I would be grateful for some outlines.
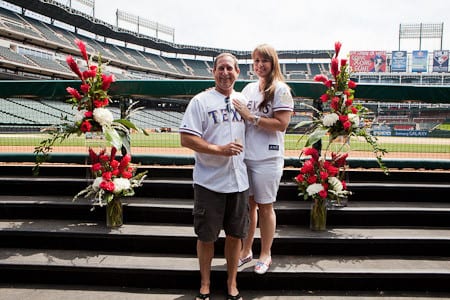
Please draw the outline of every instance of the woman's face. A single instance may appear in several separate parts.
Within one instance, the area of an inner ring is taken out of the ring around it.
[[[254,56],[253,61],[254,70],[257,76],[261,78],[268,78],[272,71],[273,66],[271,60],[262,56],[261,54],[257,52]]]

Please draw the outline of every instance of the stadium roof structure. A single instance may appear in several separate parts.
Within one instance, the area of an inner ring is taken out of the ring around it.
[[[106,37],[134,44],[168,53],[193,55],[198,56],[214,57],[223,52],[229,52],[235,55],[239,59],[251,59],[251,51],[242,51],[227,49],[212,48],[206,47],[178,44],[135,32],[112,25],[94,17],[53,0],[5,0],[5,1],[31,11],[68,24],[80,29]],[[279,59],[327,59],[331,57],[335,50],[278,50]]]

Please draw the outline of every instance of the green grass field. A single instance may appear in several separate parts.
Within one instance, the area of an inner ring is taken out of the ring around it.
[[[450,123],[446,123],[444,124],[440,124],[437,128],[437,129],[442,130],[446,130],[450,131]]]
[[[422,138],[417,138],[398,137],[398,138],[380,139],[378,144],[390,152],[410,152],[421,153],[425,152],[438,153],[450,153],[450,139]],[[178,133],[152,133],[147,136],[143,134],[133,134],[131,138],[132,147],[140,147],[177,148],[181,147]],[[0,136],[0,146],[6,147],[11,146],[37,146],[48,135],[42,134],[5,134]],[[96,146],[100,146],[104,144],[102,140],[92,139],[85,139],[84,136],[74,136],[55,146],[82,147],[87,145]],[[286,150],[299,150],[303,148],[306,141],[306,137],[298,134],[287,134],[285,138],[285,146]],[[350,142],[352,151],[371,151],[370,146],[362,139],[353,138]],[[325,136],[323,140],[323,150],[327,147],[328,140]]]

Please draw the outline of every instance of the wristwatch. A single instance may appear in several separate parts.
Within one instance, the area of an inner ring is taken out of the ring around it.
[[[254,116],[253,120],[253,124],[254,126],[258,126],[258,124],[260,120],[260,116]]]

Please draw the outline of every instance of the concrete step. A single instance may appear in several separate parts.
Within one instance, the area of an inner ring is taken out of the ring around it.
[[[347,207],[328,209],[327,224],[334,226],[409,226],[450,227],[450,202],[435,202],[431,199],[427,202],[407,202],[410,198],[408,192],[400,199],[390,198],[389,194],[381,201],[359,201],[351,199]],[[97,207],[93,210],[92,202],[83,198],[73,201],[73,196],[39,195],[2,195],[0,199],[0,218],[58,219],[94,221],[103,221],[105,217],[105,207]],[[191,224],[193,223],[192,211],[193,205],[192,199],[181,198],[125,197],[123,201],[124,219],[125,223],[132,223],[141,222]],[[274,204],[277,217],[277,225],[289,225],[308,226],[311,201],[300,200],[285,200],[281,199]]]
[[[1,219],[0,224],[0,247],[65,249],[119,251],[129,253],[136,252],[165,253],[195,255],[196,238],[192,225],[149,223],[142,224],[136,223],[126,224],[117,229],[108,229],[103,222],[91,222],[72,220],[57,220]],[[365,254],[366,255],[395,255],[412,256],[416,255],[429,256],[447,256],[450,252],[450,229],[446,228],[390,227],[347,227],[329,226],[325,232],[310,231],[309,227],[302,227],[294,225],[278,225],[272,249],[274,253],[286,255],[337,255],[344,256]],[[217,243],[217,253],[222,253],[224,242],[223,231]],[[260,242],[258,229],[255,236],[254,252],[259,252]]]
[[[77,300],[81,299],[88,300],[97,300],[101,299],[116,300],[190,300],[194,299],[199,290],[195,286],[188,289],[179,289],[173,288],[169,289],[147,288],[132,288],[116,286],[71,285],[41,284],[13,284],[5,285],[0,285],[0,292],[3,300],[33,299],[34,300]],[[240,293],[244,299],[277,300],[376,300],[380,299],[385,300],[432,300],[437,299],[446,300],[450,300],[450,294],[443,292],[405,292],[385,291],[381,290],[377,291],[344,291],[300,290],[249,290],[242,286]],[[224,289],[220,289],[211,291],[211,299],[222,300],[226,300]]]
[[[450,183],[402,183],[398,182],[394,183],[384,182],[350,182],[347,187],[353,193],[351,199],[357,201],[371,201],[394,200],[399,201],[403,200],[410,201],[422,201],[431,199],[435,202],[444,202],[449,200],[444,195],[450,193]],[[92,179],[79,178],[47,177],[20,177],[2,176],[0,179],[0,190],[3,195],[46,195],[73,196],[83,189],[88,185],[92,183]],[[192,179],[153,179],[145,180],[143,186],[135,190],[137,197],[185,198],[192,199],[193,197]],[[292,181],[282,181],[276,198],[284,200],[294,200],[299,199],[298,194],[298,189],[296,183]]]
[[[435,168],[437,169],[416,169],[403,167],[399,166],[393,166],[389,171],[389,175],[387,175],[379,168],[372,169],[356,168],[350,168],[346,171],[350,182],[392,182],[445,183],[450,182],[450,170]],[[143,165],[139,167],[138,171],[148,171],[147,175],[149,179],[192,179],[193,165]],[[91,178],[90,166],[81,164],[64,164],[50,163],[41,166],[38,177],[53,177],[62,178],[66,177],[87,178]],[[0,174],[11,176],[26,177],[32,176],[32,169],[35,164],[27,163],[4,163],[0,165]],[[284,169],[283,176],[283,181],[291,181],[299,172],[299,168],[287,165]]]
[[[0,263],[0,281],[4,283],[65,284],[123,286],[132,287],[169,289],[174,287],[188,289],[199,285],[198,262],[196,256],[146,253],[127,253],[121,252],[15,248],[2,248]],[[376,290],[397,291],[402,290],[420,292],[449,292],[450,264],[448,257],[428,257],[378,256],[322,256],[316,255],[306,256],[298,255],[294,256],[274,255],[272,267],[263,277],[252,272],[255,260],[240,268],[238,279],[240,286],[250,290],[354,290]],[[218,256],[213,259],[211,276],[214,289],[219,289],[218,283],[224,283],[226,279],[226,266],[224,258]]]
[[[36,177],[25,175],[26,168],[3,169],[0,178],[0,273],[0,284],[13,286],[8,293],[14,293],[16,285],[66,286],[73,287],[82,286],[83,290],[119,287],[150,291],[150,299],[186,299],[192,299],[197,292],[200,280],[195,249],[196,239],[192,226],[192,167],[148,167],[150,175],[134,197],[124,198],[124,226],[113,230],[106,228],[104,206],[93,209],[89,199],[72,200],[73,196],[91,182],[87,167],[62,167],[45,169],[41,176]],[[348,296],[358,299],[368,296],[378,297],[389,294],[407,298],[450,295],[450,201],[445,197],[450,191],[449,172],[398,170],[389,177],[377,171],[358,170],[351,174],[349,188],[353,193],[346,208],[329,208],[326,232],[309,231],[310,202],[299,199],[297,188],[292,179],[299,171],[294,168],[286,169],[275,206],[277,217],[277,231],[272,249],[274,262],[268,273],[261,277],[252,271],[255,260],[241,268],[238,279],[242,293],[246,299],[281,299],[285,296],[297,299],[327,296],[343,299]],[[222,296],[226,277],[223,255],[224,235],[217,242],[212,274],[213,290]],[[253,252],[259,253],[260,237],[257,229]],[[135,295],[106,293],[106,296],[126,297]],[[94,294],[95,300],[105,294]]]

